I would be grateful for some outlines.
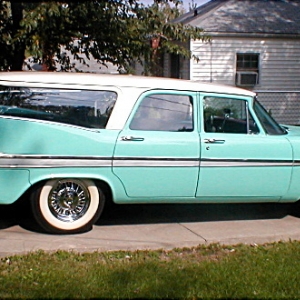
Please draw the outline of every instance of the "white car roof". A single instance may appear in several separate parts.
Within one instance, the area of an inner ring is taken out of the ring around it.
[[[195,81],[165,78],[128,75],[116,75],[102,74],[80,73],[54,72],[0,72],[0,85],[26,86],[27,84],[31,86],[35,83],[39,85],[44,84],[58,85],[60,86],[65,85],[69,86],[75,85],[79,87],[105,86],[120,87],[135,87],[143,90],[158,89],[185,91],[194,91],[240,95],[249,96],[255,96],[254,92],[230,86],[208,83],[202,83]]]

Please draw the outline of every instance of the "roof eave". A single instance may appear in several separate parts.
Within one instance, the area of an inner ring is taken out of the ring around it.
[[[277,33],[279,34],[273,33],[254,33],[248,32],[250,33],[244,32],[217,32],[205,31],[205,34],[210,36],[211,37],[237,37],[250,38],[248,37],[257,38],[283,38],[300,39],[300,34],[289,34]]]

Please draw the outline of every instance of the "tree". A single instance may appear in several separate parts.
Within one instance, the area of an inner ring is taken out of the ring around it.
[[[84,53],[87,60],[92,57],[102,64],[110,62],[129,72],[132,59],[149,62],[151,72],[151,65],[155,65],[158,52],[163,51],[179,54],[187,57],[191,55],[189,51],[173,41],[183,42],[189,39],[207,39],[202,30],[198,28],[187,27],[179,23],[174,23],[170,21],[180,13],[178,6],[182,1],[170,1],[175,4],[171,7],[168,0],[156,0],[152,6],[146,7],[135,0],[107,0],[105,1],[78,1],[60,2],[54,1],[29,3],[25,2],[19,3],[4,1],[0,1],[0,44],[3,50],[0,56],[0,65],[2,70],[12,70],[21,69],[20,63],[24,58],[25,50],[46,66],[48,70],[55,70],[54,56],[62,65],[64,70],[69,70],[73,67],[68,56],[61,56],[61,45],[65,46],[75,58],[79,58],[79,53]],[[154,45],[155,39],[158,43]]]
[[[140,40],[150,40],[150,46],[146,43],[142,44],[139,53],[143,53],[142,57],[137,55],[138,59],[144,59],[146,63],[146,72],[157,75],[160,74],[159,68],[161,67],[160,60],[162,54],[169,53],[179,55],[185,58],[191,58],[191,53],[188,49],[184,47],[183,44],[191,39],[209,40],[209,37],[204,35],[202,29],[173,22],[173,20],[183,13],[179,8],[179,6],[183,1],[170,1],[174,3],[171,5],[169,1],[165,0],[155,1],[153,5],[149,7],[142,7],[139,11],[137,19],[136,19],[140,26],[138,34]]]
[[[12,54],[13,52],[11,39],[12,27],[12,21],[9,7],[7,2],[1,1],[0,4],[0,45],[1,49],[0,54],[0,71],[5,70],[11,66],[12,66],[12,61],[13,56]]]

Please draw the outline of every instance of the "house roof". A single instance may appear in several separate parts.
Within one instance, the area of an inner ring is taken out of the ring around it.
[[[207,3],[198,7],[193,11],[187,13],[176,19],[175,22],[180,22],[184,24],[202,28],[207,32],[227,33],[236,34],[269,34],[300,35],[300,0],[212,0]]]

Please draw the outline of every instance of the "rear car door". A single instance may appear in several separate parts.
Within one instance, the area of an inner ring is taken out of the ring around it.
[[[125,127],[119,134],[114,154],[113,165],[113,171],[119,178],[122,182],[129,197],[138,198],[149,198],[178,197],[195,197],[196,190],[198,179],[200,151],[199,134],[196,126],[197,122],[196,93],[191,92],[167,91],[161,91],[157,90],[148,92],[142,95],[138,101]]]

